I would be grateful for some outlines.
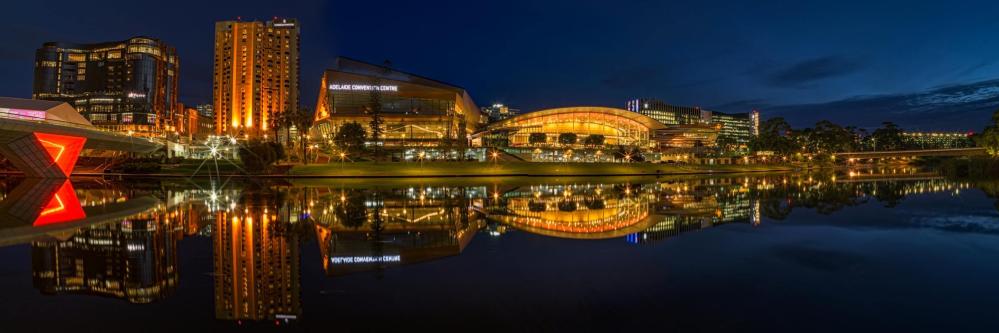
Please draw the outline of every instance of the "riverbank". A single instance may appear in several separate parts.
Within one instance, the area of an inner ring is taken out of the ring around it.
[[[73,172],[73,176],[103,176],[126,177],[175,178],[220,176],[227,177],[283,178],[461,178],[488,177],[576,177],[692,175],[761,172],[782,172],[809,169],[801,166],[771,164],[763,165],[701,165],[634,163],[558,163],[512,162],[487,163],[481,162],[427,162],[423,163],[375,162],[341,163],[279,166],[286,171],[270,174],[246,174],[240,167],[229,164],[216,166],[206,164],[180,165],[165,167],[156,172],[144,173],[117,173],[86,171]],[[16,171],[0,171],[0,175],[21,175]]]
[[[630,176],[729,173],[779,171],[789,171],[795,168],[787,165],[694,165],[635,163],[557,163],[511,162],[486,163],[480,162],[427,162],[423,163],[361,162],[360,163],[297,165],[289,171],[288,176],[303,178],[381,178],[404,177],[502,177],[506,176],[517,177],[599,176]]]

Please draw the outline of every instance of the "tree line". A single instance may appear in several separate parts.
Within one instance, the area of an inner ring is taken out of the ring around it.
[[[877,151],[887,151],[928,148],[916,141],[907,139],[902,128],[892,122],[883,122],[881,126],[871,131],[853,126],[843,126],[827,120],[818,121],[813,127],[795,129],[782,117],[775,117],[762,122],[759,127],[759,134],[750,143],[750,149],[754,151],[771,151],[778,155],[807,154],[820,156],[842,152]],[[959,145],[967,147],[973,146],[977,140],[969,140]]]

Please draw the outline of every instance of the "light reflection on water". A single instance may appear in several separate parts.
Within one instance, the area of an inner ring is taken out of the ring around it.
[[[995,185],[950,181],[911,169],[883,171],[853,170],[839,175],[785,174],[663,178],[542,180],[464,181],[461,185],[416,181],[369,186],[307,181],[230,182],[224,186],[175,180],[113,181],[90,179],[74,180],[68,196],[60,184],[9,179],[2,184],[0,246],[30,246],[32,287],[47,298],[74,295],[118,299],[135,305],[168,300],[182,290],[182,274],[200,274],[182,270],[180,250],[191,239],[210,239],[210,271],[213,319],[245,325],[263,322],[307,326],[312,318],[302,315],[311,304],[302,297],[317,292],[303,287],[303,280],[332,279],[371,273],[379,279],[398,268],[461,255],[472,243],[506,239],[510,233],[524,233],[552,240],[572,240],[604,245],[606,241],[653,250],[657,244],[697,231],[727,225],[743,225],[754,229],[766,223],[786,223],[797,210],[829,215],[870,204],[893,208],[912,197],[950,195],[956,200],[969,191],[983,190],[995,196]],[[902,221],[884,221],[918,228],[986,234],[999,233],[994,210],[968,216],[949,212]],[[810,256],[803,251],[783,251],[775,256],[808,260],[835,260],[836,254]],[[46,216],[77,207],[84,215],[54,220]],[[302,273],[321,266],[322,277]],[[865,227],[878,227],[869,223],[845,221]],[[85,302],[78,298],[66,298],[63,302]]]

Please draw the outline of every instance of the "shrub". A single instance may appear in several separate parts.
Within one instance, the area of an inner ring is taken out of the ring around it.
[[[248,142],[239,148],[238,153],[239,157],[243,164],[246,171],[250,173],[267,173],[271,168],[283,155],[283,151],[279,145],[269,142],[265,142],[254,140]]]

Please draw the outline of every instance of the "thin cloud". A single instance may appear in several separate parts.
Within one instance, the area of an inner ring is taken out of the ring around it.
[[[803,87],[813,83],[831,78],[848,75],[860,70],[863,66],[858,62],[844,57],[834,56],[827,56],[800,62],[777,71],[767,78],[769,84],[776,87],[791,88]]]

